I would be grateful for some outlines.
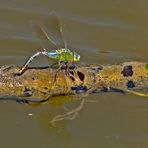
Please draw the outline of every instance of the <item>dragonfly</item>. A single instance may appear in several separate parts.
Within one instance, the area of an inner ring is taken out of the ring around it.
[[[63,27],[61,24],[60,18],[57,16],[55,12],[52,12],[51,17],[52,15],[53,22],[55,26],[52,27],[56,27],[56,31],[58,32],[63,45],[65,46],[63,47],[58,47],[54,40],[47,34],[47,33],[44,29],[43,27],[42,27],[38,24],[34,22],[31,23],[34,29],[36,34],[40,40],[42,48],[42,51],[39,51],[32,55],[19,70],[17,73],[17,75],[22,75],[25,71],[30,63],[37,57],[41,55],[43,55],[53,60],[54,60],[58,61],[59,65],[59,69],[60,69],[64,66],[63,65],[65,66],[67,71],[68,67],[68,63],[72,63],[79,62],[80,60],[80,54],[75,51],[75,50],[73,51],[67,48],[67,43],[65,39],[64,40]],[[48,51],[49,47],[45,47],[44,41],[48,42],[48,44],[52,45],[53,49],[53,50]]]

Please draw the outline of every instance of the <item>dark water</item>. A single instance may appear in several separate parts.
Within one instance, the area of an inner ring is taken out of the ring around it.
[[[54,9],[61,18],[64,25],[64,34],[69,46],[71,46],[79,51],[82,57],[81,62],[86,64],[91,63],[118,63],[126,61],[132,61],[136,60],[141,61],[147,61],[148,55],[148,1],[144,0],[139,1],[135,0],[95,0],[79,1],[65,0],[61,1],[41,0],[27,0],[23,1],[17,0],[0,0],[0,65],[5,65],[9,64],[22,65],[29,56],[41,49],[38,39],[35,35],[30,23],[32,21],[36,22],[50,30],[46,22],[49,18],[49,14]],[[59,122],[54,128],[51,128],[50,123],[51,118],[57,113],[60,113],[60,107],[49,104],[36,107],[30,107],[18,104],[14,102],[0,102],[0,147],[9,147],[14,148],[19,147],[24,148],[28,147],[43,148],[51,147],[54,148],[77,148],[91,148],[89,147],[97,148],[99,147],[104,148],[108,147],[115,148],[148,148],[148,99],[129,94],[123,96],[122,94],[114,93],[103,93],[91,95],[87,98],[96,99],[97,103],[87,103],[77,119],[70,121]],[[37,60],[32,64],[37,66],[47,64],[47,59],[42,58],[42,60]]]

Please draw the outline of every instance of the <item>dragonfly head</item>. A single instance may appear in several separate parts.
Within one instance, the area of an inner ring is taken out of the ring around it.
[[[80,61],[80,54],[79,54],[75,52],[74,53],[74,60],[73,58],[74,62],[76,62]]]

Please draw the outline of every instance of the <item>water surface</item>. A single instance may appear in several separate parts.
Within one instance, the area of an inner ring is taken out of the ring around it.
[[[1,0],[0,5],[0,66],[14,64],[19,66],[23,64],[28,57],[41,49],[38,38],[36,36],[30,24],[31,21],[35,21],[44,27],[50,32],[51,28],[48,28],[47,21],[49,18],[49,13],[54,9],[61,18],[64,25],[64,33],[68,45],[76,49],[82,56],[81,62],[85,64],[98,63],[108,64],[125,62],[126,61],[147,61],[148,55],[148,18],[148,1],[144,0],[139,1],[131,0],[107,0],[103,1],[99,0],[78,1],[66,0],[61,1],[33,0],[19,1],[21,0]],[[0,112],[0,140],[0,146],[14,148],[19,147],[24,148],[28,147],[45,148],[49,147],[72,148],[79,147],[91,148],[89,147],[97,148],[99,147],[104,148],[108,147],[119,148],[131,148],[148,147],[148,99],[129,94],[124,95],[116,93],[103,93],[90,95],[89,98],[98,100],[96,103],[87,103],[77,119],[70,121],[66,121],[58,123],[55,128],[51,128],[49,121],[55,114],[63,112],[59,107],[49,104],[47,104],[33,108],[24,105],[20,105],[14,102],[0,102],[1,111]],[[42,57],[35,60],[32,65],[38,66],[39,65],[47,65],[47,59]]]

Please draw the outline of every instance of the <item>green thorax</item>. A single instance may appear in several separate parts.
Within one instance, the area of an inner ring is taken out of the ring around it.
[[[74,58],[73,53],[73,52],[68,49],[61,48],[61,49],[55,51],[58,53],[58,60],[68,62],[69,61],[73,61]]]
[[[63,48],[56,50],[54,50],[48,53],[49,57],[53,59],[60,60],[58,61],[71,62],[73,61],[78,62],[80,59],[80,55],[78,53],[74,52],[71,51],[71,50]]]

